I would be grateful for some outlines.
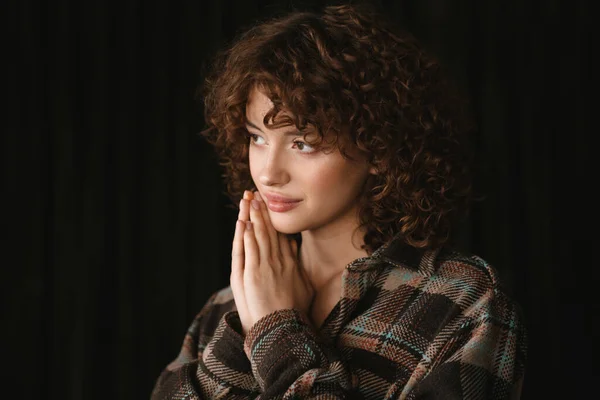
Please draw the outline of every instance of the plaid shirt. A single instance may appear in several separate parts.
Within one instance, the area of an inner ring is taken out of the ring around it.
[[[180,354],[160,375],[152,393],[152,399],[418,399],[492,399],[519,398],[525,369],[527,341],[520,307],[501,290],[495,269],[476,255],[465,255],[450,249],[420,250],[402,245],[399,239],[395,238],[369,256],[352,261],[343,273],[341,298],[317,332],[296,309],[279,310],[260,319],[244,338],[230,287],[214,293],[193,321],[185,337]]]

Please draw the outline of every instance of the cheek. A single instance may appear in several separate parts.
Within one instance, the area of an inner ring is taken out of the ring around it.
[[[313,187],[321,192],[333,192],[338,191],[341,184],[339,177],[334,174],[329,173],[331,172],[325,172],[327,173],[316,174],[315,176],[316,178],[312,181]]]
[[[314,190],[320,193],[324,193],[329,196],[333,193],[341,194],[348,185],[348,174],[344,169],[334,165],[314,170],[307,178],[310,185]]]
[[[258,169],[257,168],[257,159],[255,155],[252,155],[252,151],[250,149],[248,160],[248,165],[250,174],[253,181],[255,181],[257,174]]]
[[[312,187],[317,193],[321,193],[324,198],[336,201],[340,201],[344,202],[348,199],[355,197],[362,187],[366,176],[362,171],[344,164],[332,167],[327,169],[323,169],[314,173],[312,181]]]

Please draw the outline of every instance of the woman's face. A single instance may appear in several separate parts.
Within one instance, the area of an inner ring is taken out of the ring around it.
[[[323,228],[340,220],[355,218],[356,202],[364,183],[370,173],[374,173],[363,158],[357,158],[356,162],[344,159],[338,149],[324,153],[304,143],[303,137],[292,124],[272,130],[265,127],[262,121],[265,115],[274,105],[260,90],[253,90],[250,95],[246,108],[247,130],[251,134],[249,152],[249,165],[252,178],[265,203],[270,204],[269,213],[273,226],[277,231],[288,234]],[[280,195],[297,201],[291,209],[287,210],[280,204],[274,204],[268,200],[269,194]],[[308,140],[315,139],[316,135],[307,137]],[[292,131],[295,135],[283,135]]]

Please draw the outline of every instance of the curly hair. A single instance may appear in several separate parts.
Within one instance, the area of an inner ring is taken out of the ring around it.
[[[227,194],[234,204],[238,204],[245,190],[256,190],[248,165],[249,145],[245,109],[251,89],[259,88],[275,105],[264,118],[265,126],[295,125],[302,133],[311,125],[319,135],[317,141],[309,144],[319,146],[326,135],[333,138],[333,144],[346,159],[351,159],[347,146],[362,153],[378,173],[369,176],[359,200],[359,228],[365,229],[364,248],[369,254],[398,234],[406,245],[418,248],[438,247],[449,241],[453,227],[460,217],[468,214],[473,195],[471,171],[473,156],[469,138],[475,127],[465,100],[444,76],[439,62],[427,53],[412,35],[393,26],[371,7],[363,5],[326,6],[321,13],[296,11],[281,17],[271,18],[246,30],[226,49],[217,54],[200,93],[204,100],[204,117],[208,127],[200,133],[216,150],[227,186]],[[281,119],[276,118],[282,110],[286,111]]]

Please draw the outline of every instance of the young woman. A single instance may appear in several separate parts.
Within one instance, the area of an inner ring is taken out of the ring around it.
[[[470,170],[472,156],[468,142],[473,128],[462,105],[442,76],[440,65],[410,35],[383,24],[381,16],[363,6],[326,7],[322,13],[295,12],[251,28],[217,59],[205,86],[206,137],[221,157],[230,198],[241,206],[232,246],[230,286],[213,294],[191,324],[178,357],[168,365],[156,382],[152,399],[348,398],[369,399],[448,399],[519,398],[526,356],[526,334],[518,306],[503,292],[494,269],[480,257],[459,252],[452,247],[453,229],[473,199]]]

